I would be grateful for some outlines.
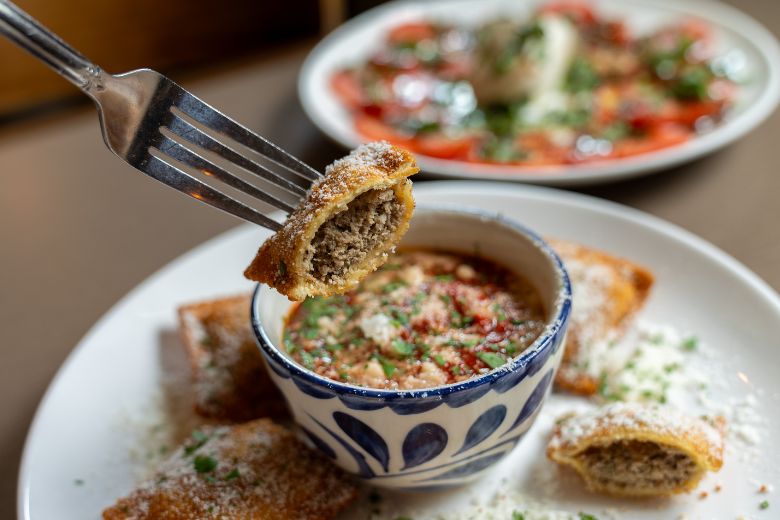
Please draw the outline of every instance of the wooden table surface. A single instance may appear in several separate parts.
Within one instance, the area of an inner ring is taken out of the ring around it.
[[[61,363],[87,330],[112,304],[161,266],[203,241],[238,224],[236,220],[163,187],[118,160],[103,146],[94,112],[87,106],[45,120],[0,129],[0,312],[2,327],[0,350],[0,462],[0,518],[13,518],[16,476],[24,438],[38,402]],[[746,264],[776,289],[780,289],[780,172],[778,154],[780,113],[776,113],[748,137],[705,159],[658,175],[582,191],[652,213],[677,224],[705,238]],[[272,51],[185,84],[192,91],[319,168],[344,152],[319,133],[305,117],[295,97],[296,73],[311,44],[300,44]],[[774,2],[742,1],[739,6],[780,35],[780,11]]]

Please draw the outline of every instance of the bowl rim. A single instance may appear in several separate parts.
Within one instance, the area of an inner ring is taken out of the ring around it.
[[[556,275],[558,283],[558,293],[554,303],[555,315],[549,319],[543,331],[527,349],[509,362],[486,373],[463,381],[434,387],[404,390],[377,389],[339,382],[320,375],[300,365],[282,353],[269,338],[259,316],[258,310],[260,293],[265,284],[257,283],[253,292],[250,309],[252,330],[261,351],[289,371],[292,377],[298,377],[315,386],[325,387],[332,392],[360,397],[387,400],[440,397],[488,384],[527,366],[547,349],[552,347],[554,341],[565,329],[571,312],[572,296],[570,279],[562,261],[556,252],[538,234],[522,224],[499,213],[475,208],[468,208],[445,204],[423,204],[416,207],[415,212],[447,213],[462,216],[466,216],[501,225],[522,236],[528,240],[548,258]]]

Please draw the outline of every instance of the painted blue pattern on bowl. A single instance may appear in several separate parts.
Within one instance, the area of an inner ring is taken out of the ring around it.
[[[274,360],[270,358],[266,357],[265,360],[267,364],[273,372],[283,379],[289,379],[291,376],[290,372],[284,368],[281,364]]]
[[[309,440],[323,453],[328,457],[335,460],[337,456],[334,450],[323,440],[318,436],[306,428],[301,426],[300,428]]]
[[[296,377],[292,377],[293,382],[301,391],[310,396],[320,399],[331,399],[335,397],[335,393],[319,387],[306,380]]]
[[[341,429],[345,433],[370,455],[376,459],[382,466],[386,473],[388,470],[388,465],[390,456],[387,444],[382,437],[368,425],[356,418],[346,413],[338,411],[332,413],[335,421]]]
[[[522,424],[535,413],[540,406],[552,381],[553,371],[551,368],[536,386],[526,402],[525,403],[519,415],[513,424],[503,435],[506,435]]]
[[[387,406],[399,415],[407,415],[420,414],[436,408],[444,403],[444,400],[438,398],[427,400],[405,401],[400,400],[389,402]]]
[[[424,481],[446,480],[462,478],[482,471],[495,463],[506,455],[509,450],[507,450],[476,459],[460,466],[430,478],[423,480]]]
[[[445,399],[447,405],[452,408],[459,408],[469,404],[478,400],[492,389],[490,385],[483,385],[465,389],[457,394],[453,394]]]
[[[378,399],[373,399],[365,397],[342,394],[337,397],[344,405],[353,410],[364,411],[377,410],[385,407],[386,403],[382,400]]]
[[[467,456],[465,456],[457,460],[428,467],[424,469],[412,470],[403,471],[403,476],[409,476],[427,474],[436,472],[446,468],[450,468],[462,464],[467,461],[472,460],[499,449],[503,447],[503,451],[511,451],[524,436],[528,432],[524,432],[514,437],[501,441],[496,444]],[[374,477],[378,480],[389,479],[395,478],[395,475],[391,474],[381,475]]]
[[[358,467],[358,475],[364,478],[369,479],[374,477],[375,473],[368,464],[363,454],[353,447],[345,440],[324,425],[315,418],[310,416],[313,421],[332,437],[351,455]]]
[[[474,447],[492,435],[500,426],[506,417],[507,409],[505,405],[495,405],[477,418],[468,430],[463,446],[454,454],[457,455]]]
[[[402,446],[402,452],[404,460],[404,466],[401,470],[406,470],[418,466],[427,462],[438,456],[446,448],[448,441],[448,436],[446,430],[437,424],[433,423],[424,423],[416,426],[409,431],[405,437]]]

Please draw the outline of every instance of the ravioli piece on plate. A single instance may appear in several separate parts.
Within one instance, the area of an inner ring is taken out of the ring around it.
[[[596,394],[599,386],[599,375],[592,365],[592,352],[600,343],[617,340],[636,312],[644,305],[654,281],[652,273],[647,269],[635,263],[586,246],[563,240],[547,239],[550,244],[560,256],[569,274],[572,286],[573,304],[565,352],[554,383],[558,389],[586,396]]]
[[[559,421],[547,448],[549,458],[560,464],[572,467],[581,475],[589,489],[619,496],[665,496],[689,491],[695,488],[707,471],[719,471],[723,463],[725,421],[721,417],[710,421],[685,414],[669,406],[646,405],[635,403],[616,403],[588,413],[566,417]]]
[[[282,417],[287,415],[287,409],[283,398],[269,376],[254,338],[250,323],[250,294],[221,298],[185,305],[178,309],[179,321],[179,332],[189,360],[196,413],[204,417],[221,421],[240,422],[267,416]]]
[[[331,520],[356,497],[357,488],[343,473],[321,456],[300,443],[291,432],[267,419],[259,419],[242,425],[213,427],[194,432],[190,440],[174,452],[153,477],[103,512],[103,520],[194,520],[198,519],[245,520]]]

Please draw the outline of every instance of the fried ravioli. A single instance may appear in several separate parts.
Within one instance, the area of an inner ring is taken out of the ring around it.
[[[355,485],[327,460],[298,441],[291,432],[267,419],[260,419],[240,425],[213,427],[194,432],[189,442],[182,446],[161,466],[156,474],[130,494],[103,512],[103,520],[193,520],[210,519],[233,520],[329,520],[354,500],[357,492]]]

